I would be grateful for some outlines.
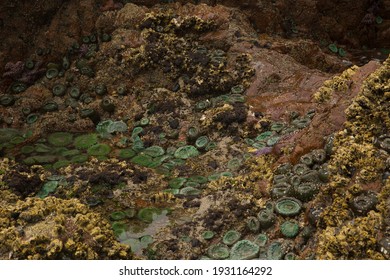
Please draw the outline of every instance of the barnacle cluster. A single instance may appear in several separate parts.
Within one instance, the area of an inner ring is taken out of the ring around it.
[[[336,76],[331,79],[324,82],[323,86],[319,88],[319,90],[315,93],[314,93],[313,97],[316,102],[321,103],[327,102],[332,99],[333,94],[336,92],[341,93],[345,93],[350,87],[352,83],[351,77],[353,76],[358,68],[357,66],[352,66],[354,67],[349,68],[339,75]]]
[[[39,198],[30,198],[23,200],[4,189],[1,193],[1,200],[2,206],[0,214],[1,225],[0,230],[0,242],[1,246],[0,253],[1,258],[26,259],[110,259],[114,258],[123,259],[132,258],[130,248],[116,241],[108,222],[102,218],[99,214],[90,212],[87,206],[80,203],[77,199],[65,200],[49,197],[43,200]]]
[[[319,233],[318,258],[333,259],[354,259],[369,258],[380,259],[386,256],[378,252],[380,231],[386,227],[385,222],[389,216],[388,191],[388,179],[383,176],[389,167],[386,163],[389,156],[388,152],[379,145],[375,145],[375,140],[387,133],[390,127],[388,109],[390,105],[388,96],[390,71],[389,70],[390,62],[388,58],[382,66],[368,77],[364,83],[360,92],[346,111],[347,119],[344,130],[336,134],[334,141],[333,154],[329,163],[329,182],[319,200],[331,197],[332,201],[320,214],[326,228]],[[354,250],[346,250],[352,243]],[[371,186],[376,186],[373,190]]]
[[[254,73],[253,69],[249,67],[250,57],[246,54],[237,55],[233,61],[230,62],[225,51],[214,47],[201,44],[199,40],[200,35],[214,29],[214,25],[213,21],[205,20],[195,16],[187,16],[183,17],[164,12],[166,13],[148,13],[138,27],[142,30],[142,35],[143,39],[146,43],[137,48],[131,48],[124,51],[123,55],[130,64],[134,67],[134,71],[139,71],[157,67],[168,77],[176,82],[176,91],[180,89],[186,92],[191,96],[196,96],[208,94],[215,95],[229,92],[232,87],[240,83],[247,84]]]

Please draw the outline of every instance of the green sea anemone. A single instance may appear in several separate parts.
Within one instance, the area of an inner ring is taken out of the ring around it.
[[[98,138],[96,134],[83,134],[85,135],[81,135],[75,138],[74,143],[75,148],[78,149],[87,149],[96,144],[97,144],[98,140]]]
[[[252,241],[260,247],[264,247],[268,240],[268,238],[266,234],[260,233],[262,234],[257,235],[254,241]]]
[[[282,242],[278,241],[273,241],[269,246],[267,250],[267,259],[270,260],[279,260],[283,259],[284,253],[283,247],[282,246]]]
[[[140,238],[141,247],[142,246],[144,248],[148,247],[148,246],[154,242],[154,238],[150,235],[145,235]]]
[[[148,125],[150,122],[149,118],[144,117],[139,121],[139,125],[143,127]]]
[[[83,163],[87,162],[89,157],[87,156],[89,155],[84,154],[80,154],[78,155],[74,155],[71,159],[70,161],[73,163]]]
[[[118,132],[126,132],[128,129],[128,127],[126,123],[122,121],[113,121],[109,123],[107,127],[106,132],[110,134]]]
[[[106,93],[107,95],[107,87],[103,84],[99,84],[95,86],[95,91],[96,95],[101,96],[105,95]]]
[[[302,207],[302,202],[297,199],[290,197],[284,197],[276,201],[275,206],[275,211],[279,214],[283,216],[296,216],[300,211]]]
[[[59,106],[58,106],[57,102],[53,101],[49,101],[47,102],[42,106],[42,110],[45,112],[51,112],[58,111]]]
[[[114,221],[122,220],[126,218],[126,214],[122,211],[116,211],[118,212],[114,212],[110,214],[110,219]]]
[[[198,150],[194,146],[190,145],[186,145],[186,146],[179,147],[175,152],[174,155],[176,158],[183,159],[187,159],[189,158],[198,156],[200,154]]]
[[[194,182],[201,184],[204,184],[208,182],[208,179],[206,177],[198,175],[194,175],[194,176],[188,178],[189,181]]]
[[[318,164],[321,164],[325,162],[326,158],[326,153],[324,149],[315,149],[317,150],[313,150],[312,153],[313,161]]]
[[[103,98],[100,104],[100,107],[105,111],[109,113],[111,113],[115,111],[115,107],[116,107],[112,100],[110,98],[104,97],[106,98]]]
[[[88,148],[87,153],[91,156],[106,156],[111,152],[111,148],[109,145],[105,144],[96,144]]]
[[[375,207],[378,202],[377,195],[373,192],[370,191],[363,193],[358,196],[353,198],[351,205],[352,210],[358,215],[365,215],[371,210],[375,209]]]
[[[289,175],[291,174],[275,174],[273,178],[273,182],[274,184],[285,183],[289,181],[290,176]]]
[[[290,252],[288,253],[286,253],[284,259],[287,260],[293,260],[297,259],[297,257],[294,253]]]
[[[31,59],[27,59],[24,64],[24,67],[29,70],[32,70],[34,68],[35,64],[33,60]]]
[[[54,68],[51,68],[47,70],[46,73],[46,78],[51,79],[52,79],[58,76],[59,72],[58,69]]]
[[[34,147],[29,145],[25,145],[27,146],[23,146],[20,150],[21,153],[25,154],[29,154],[33,152],[34,151]]]
[[[286,182],[282,182],[280,183],[276,183],[278,184],[274,185],[271,191],[271,196],[273,199],[277,199],[283,197],[289,196],[291,194],[292,190],[292,186]]]
[[[239,169],[241,167],[242,163],[242,161],[241,160],[237,158],[234,158],[230,160],[227,164],[227,168],[234,171]]]
[[[275,216],[272,212],[267,209],[261,209],[257,216],[260,224],[260,228],[265,230],[272,226],[275,222]]]
[[[235,85],[237,86],[233,86],[231,89],[231,93],[234,94],[242,94],[244,92],[244,88],[243,85]]]
[[[299,164],[295,164],[293,167],[293,173],[299,175],[301,175],[309,170],[308,166],[306,164],[300,163]]]
[[[282,131],[284,127],[284,124],[282,123],[277,122],[272,124],[270,129],[272,130],[270,131],[274,131],[278,133]]]
[[[199,188],[191,187],[185,187],[181,189],[180,188],[179,194],[186,196],[196,196],[201,194],[201,190],[197,189]]]
[[[218,243],[210,246],[207,251],[208,256],[212,259],[217,260],[221,260],[226,259],[228,258],[230,254],[228,246],[224,244]]]
[[[251,216],[247,218],[247,226],[250,231],[254,233],[257,233],[259,231],[260,227],[260,223],[258,219],[255,217]]]
[[[233,246],[230,253],[230,259],[237,260],[246,260],[253,259],[258,256],[259,250],[260,249],[258,245],[248,240],[243,239],[239,241],[235,244]]]
[[[151,207],[146,207],[148,208],[143,208],[137,212],[137,218],[144,222],[151,223],[160,215],[164,213],[162,212],[167,212],[157,208]]]
[[[2,96],[1,96],[0,100],[0,104],[5,107],[7,107],[12,106],[15,102],[15,97],[12,95],[7,94]]]
[[[216,148],[217,147],[217,143],[212,141],[210,141],[206,146],[206,151],[210,151]]]
[[[155,158],[161,156],[165,154],[165,152],[163,148],[159,146],[151,146],[147,148],[142,152],[145,154]]]
[[[44,198],[55,191],[59,185],[59,182],[57,181],[48,181],[43,185],[41,189],[37,194],[38,197],[43,198]]]
[[[38,163],[41,164],[54,163],[56,161],[57,157],[53,155],[43,155],[41,156],[34,156],[34,160]]]
[[[189,141],[193,141],[199,136],[199,132],[198,128],[194,127],[190,127],[187,132],[187,138]]]
[[[295,197],[304,202],[310,201],[318,192],[318,188],[315,183],[305,182],[307,183],[302,183],[296,186],[294,186],[294,197]]]
[[[346,51],[342,48],[341,47],[338,49],[338,53],[341,57],[345,57],[346,55]]]
[[[199,188],[200,186],[200,184],[196,182],[191,181],[187,181],[185,184],[186,187]]]
[[[302,156],[301,156],[300,161],[303,165],[304,164],[309,167],[313,165],[314,163],[313,157],[311,153],[307,153],[309,154],[306,154]]]
[[[196,140],[195,145],[195,147],[200,150],[204,150],[209,142],[209,138],[206,136],[201,136]]]
[[[338,53],[338,48],[336,44],[333,43],[328,45],[329,50],[333,52],[334,53]]]
[[[255,138],[255,141],[262,142],[262,141],[266,141],[269,137],[273,135],[273,132],[271,131],[268,131],[264,132],[259,135]]]
[[[229,231],[225,233],[223,237],[222,242],[227,245],[230,246],[237,242],[241,237],[241,233],[240,233],[237,231],[233,230],[229,230]]]
[[[54,85],[54,86],[52,90],[53,95],[56,96],[64,96],[66,91],[66,86],[62,84],[58,84]]]
[[[173,189],[178,189],[182,187],[187,180],[187,178],[179,177],[172,179],[168,182],[169,187]]]
[[[195,110],[200,111],[202,111],[210,107],[211,104],[209,100],[204,100],[206,101],[201,101],[197,103],[196,102],[195,109]]]
[[[52,148],[42,143],[36,143],[34,146],[36,152],[41,153],[47,153],[51,152]]]
[[[280,228],[281,229],[281,233],[286,237],[291,238],[293,238],[298,235],[299,230],[299,226],[297,221],[295,220],[288,220],[283,223]]]
[[[119,157],[123,159],[128,159],[133,157],[137,154],[136,153],[133,149],[129,148],[125,149],[123,149],[119,151]]]
[[[70,96],[75,99],[79,99],[81,94],[80,91],[79,87],[75,86],[74,86],[70,88],[69,93]]]
[[[277,144],[280,138],[279,136],[273,136],[269,138],[268,138],[266,142],[266,145],[270,147],[271,147]]]
[[[73,135],[71,133],[63,132],[57,132],[50,134],[48,137],[48,143],[56,147],[65,147],[72,143],[73,139]]]
[[[18,94],[25,91],[27,88],[26,84],[16,81],[18,82],[14,82],[11,87],[11,91],[16,94]]]
[[[67,166],[71,164],[71,162],[67,160],[60,160],[56,162],[51,166],[55,169],[59,169]]]
[[[126,223],[122,221],[116,221],[112,223],[112,228],[116,236],[120,236],[119,235],[124,233],[124,231],[125,233],[128,227]]]
[[[311,120],[310,118],[306,117],[301,117],[303,118],[298,118],[292,121],[291,124],[298,129],[302,129],[306,127],[310,124]]]
[[[204,240],[208,240],[212,239],[215,235],[215,232],[207,230],[208,231],[204,231],[202,234],[202,236]]]
[[[118,94],[122,96],[125,95],[126,95],[127,91],[126,85],[119,85],[116,90]]]
[[[145,167],[149,167],[153,162],[153,158],[151,156],[141,153],[132,158],[131,161],[132,162],[135,164],[137,164]],[[133,148],[134,150],[134,147]]]

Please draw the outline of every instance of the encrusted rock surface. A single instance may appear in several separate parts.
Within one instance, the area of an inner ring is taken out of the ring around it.
[[[254,252],[240,252],[244,257],[267,259],[388,259],[389,220],[390,124],[389,114],[389,57],[385,61],[389,26],[387,1],[361,1],[355,5],[330,1],[281,1],[118,1],[83,0],[78,2],[46,1],[4,1],[0,15],[0,33],[6,38],[0,45],[0,118],[0,205],[0,259],[195,259],[212,258],[209,248],[224,246],[226,259],[233,248],[220,244],[226,231],[235,230]],[[284,199],[300,206],[295,213],[285,214],[275,208],[275,202]],[[298,233],[285,235],[280,227],[291,219],[299,228]],[[55,132],[64,132],[69,141],[52,141]],[[10,17],[14,13],[23,15],[23,20]],[[367,22],[371,14],[379,23]],[[361,53],[363,43],[371,49]],[[210,238],[203,238],[205,232],[212,233]]]

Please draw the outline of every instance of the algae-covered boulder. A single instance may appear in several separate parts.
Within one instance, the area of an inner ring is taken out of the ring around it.
[[[0,202],[2,206],[0,213],[0,259],[130,259],[132,255],[128,246],[118,243],[115,238],[108,221],[104,220],[100,214],[90,212],[88,207],[82,204],[76,199],[65,200],[52,197],[48,197],[44,199],[36,198],[28,198],[24,200],[6,190],[0,192]]]

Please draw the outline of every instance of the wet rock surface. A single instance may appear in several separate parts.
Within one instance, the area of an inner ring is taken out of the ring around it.
[[[351,10],[344,3],[299,1],[294,4],[304,8],[301,14],[287,1],[200,1],[185,4],[180,1],[86,1],[75,3],[45,1],[40,4],[20,1],[2,4],[0,32],[7,35],[0,48],[0,69],[4,69],[0,86],[0,143],[2,160],[0,166],[3,223],[0,228],[1,258],[28,259],[108,259],[131,258],[168,259],[388,259],[389,181],[389,61],[386,57],[388,18],[385,1],[362,1]],[[11,20],[10,13],[15,11],[24,15],[23,20]],[[363,54],[359,50],[364,43],[369,49]],[[22,36],[9,33],[13,26]],[[351,16],[342,16],[347,9]],[[71,227],[71,232],[59,230]]]

